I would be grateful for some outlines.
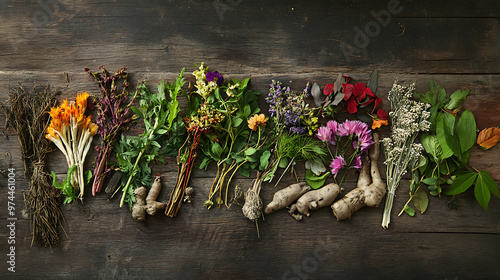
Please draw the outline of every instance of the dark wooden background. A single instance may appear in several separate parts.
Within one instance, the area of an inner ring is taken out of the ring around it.
[[[266,93],[271,79],[281,80],[300,91],[306,82],[331,83],[340,71],[366,83],[371,70],[378,69],[380,74],[378,95],[385,100],[384,108],[388,109],[387,93],[395,78],[404,83],[417,82],[418,91],[426,91],[430,77],[435,77],[450,93],[458,89],[471,89],[471,94],[464,105],[474,113],[479,129],[500,125],[500,9],[497,1],[258,1],[233,0],[197,1],[78,1],[56,0],[25,1],[1,0],[0,5],[0,101],[5,102],[11,89],[22,83],[26,86],[49,84],[62,92],[58,99],[73,98],[78,91],[98,92],[98,87],[82,69],[86,67],[96,70],[102,64],[111,71],[126,66],[133,82],[146,81],[153,87],[162,79],[172,80],[184,66],[191,73],[195,63],[204,62],[227,77],[251,77],[251,88]],[[429,209],[424,215],[396,217],[408,196],[408,182],[404,181],[398,189],[390,228],[385,230],[380,227],[383,207],[359,210],[350,221],[337,222],[329,209],[320,210],[298,223],[283,210],[267,216],[259,222],[260,240],[254,224],[244,219],[238,206],[207,211],[203,206],[214,171],[194,171],[191,183],[195,188],[194,203],[183,206],[175,220],[159,214],[143,223],[133,221],[128,208],[118,208],[118,199],[108,202],[103,194],[93,198],[88,188],[85,201],[62,207],[68,237],[63,237],[60,245],[51,249],[37,246],[31,247],[30,223],[22,211],[22,191],[29,189],[23,173],[17,137],[13,130],[4,128],[5,116],[1,114],[0,168],[7,169],[11,157],[17,175],[16,210],[16,273],[7,272],[7,197],[6,178],[0,178],[0,216],[4,222],[0,227],[1,278],[50,279],[213,279],[487,279],[500,278],[500,200],[494,196],[486,213],[475,200],[472,191],[459,196],[461,210],[449,210],[446,205],[449,197],[431,198]],[[470,162],[476,168],[489,171],[498,185],[500,181],[500,144],[486,152],[474,146]],[[162,174],[164,187],[159,199],[167,200],[176,176],[174,159],[168,159],[167,164],[154,166],[154,171]],[[67,170],[59,151],[49,157],[49,169],[62,174]],[[265,183],[262,192],[264,203],[268,203],[275,191],[294,180],[287,176],[277,189]],[[377,29],[374,14],[381,14],[381,10],[391,11],[390,18],[383,18],[387,23]],[[364,30],[368,25],[372,36],[363,41],[356,37],[356,29]],[[234,182],[245,188],[250,186],[251,180],[239,176]],[[354,186],[357,175],[353,172],[344,186],[349,190]],[[88,157],[87,167],[91,169],[94,153]],[[351,54],[345,55],[342,49],[347,47]]]

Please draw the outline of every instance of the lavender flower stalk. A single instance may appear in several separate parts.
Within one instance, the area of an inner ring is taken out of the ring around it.
[[[399,85],[395,82],[392,88],[389,92],[388,99],[391,103],[392,110],[389,114],[392,123],[390,137],[384,138],[382,141],[385,158],[387,185],[387,197],[383,215],[382,228],[388,228],[390,221],[390,214],[392,209],[395,192],[399,184],[401,177],[406,173],[408,168],[413,168],[418,162],[423,148],[421,144],[413,143],[420,131],[428,131],[431,124],[428,120],[430,113],[426,110],[430,105],[411,100],[415,87],[414,83],[407,87]]]

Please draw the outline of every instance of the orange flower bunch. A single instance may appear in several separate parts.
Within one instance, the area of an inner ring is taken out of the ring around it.
[[[264,114],[255,114],[254,116],[248,119],[248,127],[252,130],[254,131],[263,126],[265,126],[269,118],[266,118]]]
[[[73,187],[80,190],[79,197],[82,200],[84,192],[84,176],[83,165],[91,144],[93,136],[96,134],[98,126],[92,121],[90,116],[86,117],[85,112],[87,105],[88,93],[85,92],[77,95],[76,102],[69,103],[68,100],[64,100],[62,104],[58,107],[52,108],[50,112],[51,122],[46,131],[46,138],[54,143],[65,156],[68,164],[68,168],[77,165],[77,169],[73,174],[71,181]]]

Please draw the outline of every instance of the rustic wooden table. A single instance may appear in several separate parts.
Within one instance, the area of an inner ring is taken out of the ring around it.
[[[6,102],[10,90],[19,85],[48,85],[63,92],[57,99],[72,98],[79,91],[98,93],[98,87],[84,71],[84,66],[96,70],[102,64],[111,71],[126,66],[133,82],[144,81],[153,86],[162,79],[172,80],[184,66],[191,73],[195,63],[204,62],[212,68],[232,77],[251,77],[251,87],[265,94],[272,79],[282,80],[300,91],[306,82],[331,83],[340,71],[366,83],[371,70],[378,69],[380,74],[378,95],[384,99],[384,108],[388,109],[387,92],[396,78],[403,83],[417,82],[418,91],[426,91],[431,77],[435,77],[449,92],[459,89],[470,89],[471,93],[464,105],[473,112],[479,129],[500,125],[500,35],[500,7],[497,1],[319,1],[254,1],[232,0],[195,1],[78,1],[56,0],[27,1],[3,0],[0,4],[0,39],[0,102]],[[380,226],[383,207],[361,209],[349,221],[337,222],[329,208],[318,210],[301,222],[296,222],[283,210],[267,216],[259,224],[260,240],[254,224],[243,218],[240,207],[207,210],[201,205],[207,196],[214,171],[194,171],[191,183],[196,189],[193,203],[183,206],[175,220],[159,214],[142,223],[134,222],[127,208],[118,208],[118,200],[107,201],[105,195],[91,196],[89,188],[84,203],[75,203],[62,207],[67,235],[56,248],[31,247],[31,227],[23,208],[22,191],[29,189],[23,173],[18,140],[14,130],[4,128],[5,116],[1,114],[0,168],[6,169],[11,161],[17,175],[15,246],[15,273],[9,272],[6,255],[10,252],[8,223],[6,178],[1,177],[0,200],[2,224],[0,228],[0,252],[3,256],[0,278],[53,279],[275,279],[487,279],[500,278],[498,258],[500,251],[500,199],[492,197],[487,213],[476,203],[472,190],[460,196],[461,210],[449,210],[446,205],[449,197],[431,198],[428,212],[416,217],[396,216],[408,197],[408,181],[403,181],[397,192],[390,228],[386,231]],[[500,144],[486,152],[473,147],[470,163],[478,169],[489,171],[496,182],[500,185]],[[164,187],[159,199],[167,201],[176,176],[175,159],[167,159],[167,164],[154,166],[154,172],[162,174]],[[53,152],[48,159],[49,169],[61,174],[66,172],[61,153]],[[289,176],[276,188],[266,183],[261,194],[267,204],[275,191],[293,181]],[[352,189],[357,176],[353,172],[343,187]],[[234,183],[249,187],[251,180],[239,176]],[[93,152],[88,158],[87,169],[92,167]],[[132,131],[140,132],[140,125]]]

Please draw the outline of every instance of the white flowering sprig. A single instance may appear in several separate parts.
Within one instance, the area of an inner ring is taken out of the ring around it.
[[[392,110],[389,114],[391,121],[391,133],[390,137],[384,138],[382,142],[383,151],[385,155],[385,159],[387,183],[387,197],[383,216],[382,227],[387,228],[390,222],[390,214],[392,209],[395,192],[399,184],[401,177],[405,175],[408,168],[414,168],[418,161],[423,149],[423,145],[414,143],[417,136],[420,131],[428,131],[431,124],[428,120],[431,114],[427,111],[429,105],[424,103],[411,100],[415,87],[414,83],[407,87],[400,85],[395,82],[388,95],[388,99],[391,103]]]

